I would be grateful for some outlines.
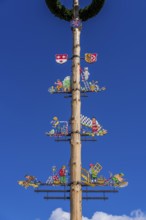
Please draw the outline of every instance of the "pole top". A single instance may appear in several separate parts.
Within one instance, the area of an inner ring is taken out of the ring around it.
[[[70,22],[75,15],[75,17],[77,16],[83,21],[85,21],[95,16],[99,13],[103,6],[105,2],[105,0],[92,0],[91,4],[88,5],[83,8],[79,9],[79,5],[75,5],[75,8],[79,10],[76,10],[76,14],[74,11],[74,8],[70,9],[67,8],[63,5],[62,4],[60,0],[45,0],[46,4],[49,9],[53,14],[61,19],[65,20]]]

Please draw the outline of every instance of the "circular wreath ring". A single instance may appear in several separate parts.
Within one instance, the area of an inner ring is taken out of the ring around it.
[[[47,5],[49,9],[53,14],[61,19],[63,19],[67,21],[71,21],[73,17],[73,11],[72,9],[68,9],[63,5],[61,4],[60,0],[45,0]],[[84,8],[79,10],[79,18],[83,21],[85,21],[93,17],[98,14],[98,13],[101,9],[105,1],[106,0],[92,0],[92,3],[88,6],[84,7]]]

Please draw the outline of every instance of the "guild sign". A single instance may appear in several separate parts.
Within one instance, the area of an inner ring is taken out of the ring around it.
[[[93,63],[97,61],[97,54],[95,53],[86,53],[85,56],[85,61],[89,63]]]
[[[57,63],[62,64],[66,62],[67,62],[68,58],[68,54],[56,54],[55,57]]]

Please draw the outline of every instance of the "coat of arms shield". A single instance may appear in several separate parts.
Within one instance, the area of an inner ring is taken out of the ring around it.
[[[97,53],[86,53],[85,56],[85,61],[89,63],[93,63],[97,61]]]
[[[66,62],[67,62],[68,58],[68,54],[56,54],[55,57],[57,63],[62,64]]]

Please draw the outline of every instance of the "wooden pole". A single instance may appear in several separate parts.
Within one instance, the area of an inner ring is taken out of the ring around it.
[[[72,105],[71,110],[72,108],[71,125],[71,165],[70,163],[71,169],[71,178],[70,199],[70,204],[71,220],[81,220],[82,218],[82,197],[81,176],[81,147],[80,126],[80,118],[81,110],[80,89],[80,29],[78,28],[72,28],[73,38],[73,48],[72,69]],[[79,0],[73,0],[74,18],[74,19],[78,18]]]

